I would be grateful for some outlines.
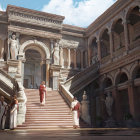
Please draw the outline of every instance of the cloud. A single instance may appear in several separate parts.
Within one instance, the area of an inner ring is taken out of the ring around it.
[[[4,8],[3,10],[1,3],[0,5],[0,11],[4,11]]]
[[[64,23],[67,24],[74,25],[82,27],[87,27],[89,25],[99,16],[108,8],[117,0],[83,0],[78,2],[74,2],[74,0],[50,0],[50,2],[46,5],[43,7],[42,11],[51,13],[60,15],[65,16],[65,18]]]
[[[0,11],[4,11],[3,10],[1,6],[1,3],[0,5]]]

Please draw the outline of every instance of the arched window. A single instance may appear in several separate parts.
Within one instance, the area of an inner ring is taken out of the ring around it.
[[[115,51],[125,46],[124,35],[124,26],[122,22],[122,19],[118,19],[113,25],[112,29],[113,35],[114,43],[113,47],[114,45],[114,51]]]
[[[105,29],[101,36],[100,40],[101,50],[101,56],[102,58],[108,56],[110,53],[110,45],[109,38],[108,29]]]

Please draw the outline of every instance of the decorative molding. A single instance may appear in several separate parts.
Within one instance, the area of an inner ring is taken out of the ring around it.
[[[39,48],[40,48],[45,52],[46,58],[46,59],[50,59],[50,52],[48,47],[42,42],[35,40],[29,40],[25,42],[21,45],[19,52],[19,54],[24,54],[25,48],[30,45],[34,44],[39,46]]]
[[[62,48],[77,48],[79,46],[79,42],[77,42],[75,41],[62,39],[62,41],[61,39],[59,43]]]
[[[8,20],[11,21],[17,21],[23,23],[37,25],[45,27],[47,27],[61,30],[62,28],[62,21],[57,20],[50,18],[46,16],[45,18],[45,16],[43,17],[36,15],[32,15],[29,13],[25,13],[18,11],[8,11]]]
[[[57,34],[52,32],[43,31],[29,28],[22,27],[18,27],[11,25],[9,27],[8,25],[8,30],[11,31],[18,32],[22,34],[29,35],[36,35],[40,37],[48,38],[55,39],[61,39],[62,37],[62,35],[61,34]]]

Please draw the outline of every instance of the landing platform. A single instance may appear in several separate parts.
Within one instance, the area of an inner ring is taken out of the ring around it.
[[[82,128],[78,129],[56,129],[52,130],[48,129],[32,130],[34,129],[28,130],[10,130],[0,131],[0,139],[7,140],[12,140],[10,139],[19,140],[40,140],[78,140],[125,140],[123,139],[132,140],[139,140],[140,138],[140,128]]]

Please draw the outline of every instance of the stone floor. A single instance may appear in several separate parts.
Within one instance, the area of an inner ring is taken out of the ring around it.
[[[75,129],[77,130],[70,129],[58,130],[52,129],[54,130],[45,129],[37,130],[39,129],[33,130],[10,130],[0,131],[0,140],[101,140],[99,139],[106,140],[140,140],[140,129],[138,128],[132,128],[134,129],[127,128],[123,128],[115,129],[111,128],[102,129],[104,128],[92,129],[84,128],[82,129]]]

